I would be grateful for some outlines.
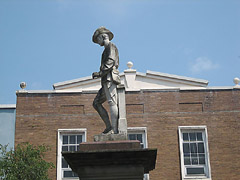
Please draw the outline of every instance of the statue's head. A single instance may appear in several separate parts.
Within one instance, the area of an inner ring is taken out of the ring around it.
[[[104,27],[103,26],[99,28],[94,32],[92,39],[93,42],[101,45],[101,42],[98,41],[103,41],[107,39],[110,41],[112,40],[114,36],[112,32]]]

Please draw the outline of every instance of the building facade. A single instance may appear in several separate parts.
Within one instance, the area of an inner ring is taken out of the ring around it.
[[[208,180],[212,179],[217,180],[239,180],[240,156],[240,86],[214,88],[208,87],[208,81],[149,71],[146,73],[139,73],[130,68],[121,74],[121,79],[126,88],[126,107],[128,127],[128,139],[139,140],[144,148],[157,148],[158,152],[155,170],[151,171],[149,176],[145,174],[145,179],[158,180],[164,179],[173,180],[187,179],[190,180]],[[92,106],[92,102],[96,95],[97,91],[100,87],[100,83],[99,79],[91,79],[91,77],[78,79],[54,84],[54,89],[49,91],[18,90],[17,95],[16,126],[15,139],[15,143],[28,142],[35,144],[45,144],[51,146],[51,151],[46,155],[46,159],[54,163],[57,168],[48,173],[52,179],[63,180],[76,179],[75,174],[71,170],[61,155],[61,151],[77,151],[79,143],[86,141],[93,141],[93,136],[100,133],[104,128],[104,124],[97,113]],[[103,105],[108,108],[107,104]]]

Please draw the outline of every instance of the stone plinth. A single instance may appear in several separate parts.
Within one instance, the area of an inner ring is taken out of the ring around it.
[[[65,159],[68,163],[74,172],[76,172],[81,180],[142,180],[144,173],[148,173],[155,168],[155,164],[157,152],[157,149],[140,149],[140,141],[112,141],[108,142],[103,142],[81,143],[80,146],[80,151],[76,152],[64,152],[62,153]]]
[[[119,117],[118,124],[118,128],[119,134],[123,134],[127,135],[127,127],[126,110],[125,93],[125,86],[122,84],[121,84],[117,86],[118,98]]]
[[[127,140],[127,134],[101,134],[99,135],[95,135],[94,137],[94,141],[97,142],[113,141],[120,141]]]

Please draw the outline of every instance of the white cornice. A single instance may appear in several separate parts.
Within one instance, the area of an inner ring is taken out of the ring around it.
[[[53,84],[53,88],[55,89],[59,88],[63,86],[69,86],[74,84],[77,83],[82,82],[80,83],[84,82],[87,82],[88,84],[90,80],[91,82],[100,81],[97,79],[92,79],[92,78],[91,76],[87,76],[87,77],[80,78],[66,81],[60,82]]]
[[[170,79],[180,81],[178,80],[183,81],[186,83],[190,84],[194,83],[195,85],[206,86],[208,85],[208,81],[206,80],[193,78],[182,76],[176,75],[165,73],[151,71],[147,70],[146,76],[151,75],[152,75],[156,78],[158,78],[162,79],[162,78],[166,79]]]
[[[132,89],[126,90],[126,92],[130,92],[147,91],[160,91],[158,92],[165,91],[190,91],[215,90],[229,90],[240,89],[233,86],[220,86],[218,87],[180,87],[158,88],[154,88],[148,89],[150,88]],[[97,90],[91,90],[73,89],[69,89],[67,90],[23,90],[25,91],[21,90],[16,91],[16,94],[58,94],[75,93],[96,93],[99,91]],[[12,108],[16,107],[16,105],[0,105],[0,108],[8,108],[6,107]]]
[[[16,109],[16,104],[0,104],[0,109]]]

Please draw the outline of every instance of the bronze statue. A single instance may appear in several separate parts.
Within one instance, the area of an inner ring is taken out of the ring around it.
[[[117,47],[110,41],[113,39],[113,33],[104,27],[99,27],[94,33],[92,38],[93,42],[99,44],[100,46],[104,46],[104,50],[102,54],[100,70],[99,72],[94,72],[92,75],[93,78],[101,78],[101,83],[102,87],[98,92],[93,102],[93,106],[100,116],[104,122],[107,128],[103,132],[103,134],[107,134],[111,133],[118,134],[118,115],[119,117],[118,102],[117,85],[121,83],[118,70],[119,62],[119,56]],[[102,105],[107,99],[110,109],[111,122],[110,122],[108,114],[106,110]]]

